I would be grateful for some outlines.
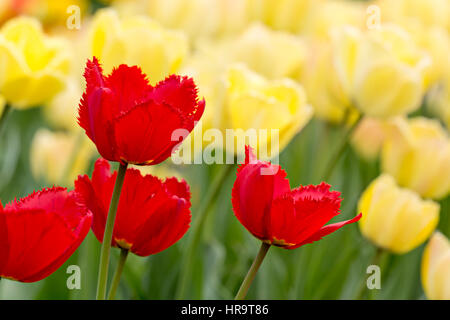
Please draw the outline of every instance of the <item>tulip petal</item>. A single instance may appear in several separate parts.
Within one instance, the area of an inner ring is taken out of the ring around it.
[[[155,254],[169,247],[179,240],[187,231],[190,225],[191,217],[188,203],[183,199],[176,197],[161,202],[160,206],[156,207],[152,214],[147,221],[138,232],[135,243],[131,249],[135,254],[142,256],[147,256],[151,254]]]
[[[110,164],[104,159],[101,158],[96,161],[91,181],[87,175],[79,176],[77,180],[74,182],[75,190],[80,196],[85,206],[89,208],[93,214],[93,218],[92,229],[94,234],[99,241],[102,242],[104,233],[104,229],[114,187],[117,174],[115,171],[112,175],[110,171]]]
[[[335,216],[339,214],[340,202],[341,202],[340,193],[335,191],[329,191],[331,186],[323,182],[317,186],[312,185],[308,186],[303,186],[293,189],[291,193],[295,201],[295,209],[296,213],[295,222],[296,243],[301,242],[308,238]]]
[[[288,249],[294,249],[304,245],[307,244],[320,240],[325,236],[336,231],[345,225],[353,223],[359,221],[362,216],[361,212],[360,214],[351,219],[336,223],[324,226],[311,236],[305,240],[291,247],[285,247]]]
[[[14,230],[14,232],[9,232],[8,238],[10,253],[0,276],[17,280],[22,281],[27,278],[35,276],[48,266],[48,260],[54,261],[58,256],[63,254],[69,244],[75,240],[75,236],[68,232],[64,220],[60,218],[54,213],[47,213],[41,209],[28,209],[4,215],[9,229]]]
[[[143,74],[141,69],[136,66],[129,66],[122,64],[118,68],[114,68],[111,74],[106,79],[106,86],[114,92],[115,96],[115,102],[117,109],[117,114],[119,115],[128,111],[145,101],[143,100],[152,89],[153,87],[149,84],[145,74]]]
[[[91,227],[92,221],[92,215],[81,217],[80,223],[75,232],[76,236],[72,244],[68,246],[64,253],[57,257],[54,261],[49,264],[42,270],[26,278],[22,279],[23,282],[33,282],[38,281],[48,276],[60,267],[76,250],[80,245],[87,235]]]
[[[86,82],[86,88],[79,105],[79,110],[78,123],[85,131],[88,136],[96,145],[99,152],[105,159],[118,161],[115,155],[115,145],[113,128],[111,123],[117,113],[117,103],[115,93],[110,89],[106,87],[105,81],[100,64],[94,56],[93,61],[88,60],[84,75]]]
[[[157,164],[167,159],[180,143],[193,128],[204,112],[205,100],[198,101],[197,88],[191,78],[174,75],[169,76],[155,87],[150,86],[146,76],[137,65],[132,67],[122,64],[117,68],[105,79],[97,59],[94,57],[92,61],[88,60],[85,72],[87,86],[80,102],[78,122],[85,130],[90,139],[96,144],[98,150],[102,157],[108,160],[141,165]],[[174,142],[172,138],[173,134],[177,138]]]
[[[190,220],[190,193],[188,185],[184,180],[180,181],[174,178],[170,178],[163,182],[159,178],[149,175],[142,176],[139,170],[133,169],[127,169],[118,206],[117,215],[113,235],[112,246],[128,249],[135,254],[146,256],[164,250],[182,237],[189,226]],[[85,204],[93,213],[94,217],[92,228],[98,240],[102,242],[106,222],[106,218],[113,191],[117,173],[111,174],[109,163],[100,157],[96,162],[91,182],[87,176],[80,176],[75,183],[75,189],[79,193]]]
[[[165,104],[157,104],[151,101],[136,107],[129,112],[118,118],[115,124],[115,134],[117,147],[121,150],[121,158],[126,162],[139,165],[146,164],[157,164],[163,161],[173,152],[173,148],[179,144],[178,140],[173,141],[172,136],[175,130],[183,128],[183,117],[178,111]]]
[[[116,227],[114,231],[114,238],[117,244],[119,239],[130,246],[134,244],[138,229],[151,217],[154,207],[153,203],[158,202],[161,198],[159,194],[163,193],[162,201],[164,201],[167,197],[162,187],[162,182],[159,178],[149,175],[142,176],[139,170],[133,169],[128,169],[126,174],[118,207],[116,222]]]
[[[295,229],[292,224],[296,217],[295,210],[295,202],[293,198],[290,194],[286,194],[274,200],[271,210],[270,221],[270,230],[271,238],[270,240],[273,245],[284,247],[295,245],[296,238],[294,233]]]
[[[177,110],[186,117],[183,128],[184,127],[189,130],[192,130],[194,125],[192,121],[198,121],[203,113],[205,104],[204,100],[198,101],[198,90],[192,78],[186,77],[182,77],[178,75],[171,75],[164,80],[158,83],[150,95],[150,97],[160,104],[166,104]]]
[[[190,189],[188,184],[184,180],[180,181],[176,178],[173,177],[165,179],[164,184],[168,193],[177,196],[178,198],[182,198],[189,202],[190,196]]]
[[[78,122],[80,126],[84,129],[91,140],[93,140],[93,134],[92,125],[89,107],[88,102],[89,102],[89,98],[94,91],[104,86],[104,78],[102,73],[102,69],[96,57],[93,57],[92,61],[88,60],[86,66],[85,70],[84,75],[86,82],[86,89],[82,96],[79,106]]]

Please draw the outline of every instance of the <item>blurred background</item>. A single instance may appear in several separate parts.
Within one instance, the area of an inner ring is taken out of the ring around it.
[[[84,88],[83,72],[86,59],[98,56],[107,74],[119,63],[139,64],[153,85],[172,72],[193,76],[207,102],[202,128],[257,128],[280,129],[280,162],[293,186],[321,183],[328,163],[336,159],[336,166],[327,181],[343,195],[340,221],[358,214],[358,202],[365,189],[383,173],[392,175],[399,187],[412,193],[415,201],[432,201],[439,205],[439,211],[426,231],[414,227],[415,216],[391,209],[397,205],[386,200],[376,208],[364,206],[371,215],[398,214],[398,218],[378,226],[350,225],[316,243],[295,250],[271,249],[248,295],[249,299],[423,299],[434,295],[423,291],[427,280],[450,284],[449,251],[436,275],[425,276],[423,251],[435,229],[448,238],[450,234],[450,140],[448,134],[450,123],[450,0],[381,0],[377,1],[301,0],[153,0],[145,1],[31,0],[0,0],[0,112],[7,103],[13,107],[5,118],[0,139],[0,199],[3,204],[43,187],[57,184],[73,189],[73,180],[80,174],[91,174],[98,153],[76,122],[77,106]],[[145,258],[129,255],[117,295],[117,299],[232,299],[256,254],[259,244],[235,218],[231,206],[231,190],[235,177],[235,166],[221,185],[218,195],[205,217],[199,245],[192,254],[192,271],[183,295],[179,295],[180,278],[185,264],[187,243],[192,229],[175,245],[156,255]],[[40,282],[26,284],[3,279],[0,284],[0,299],[94,299],[96,287],[100,245],[91,231],[78,250],[58,271]],[[161,177],[174,176],[186,179],[192,190],[192,219],[195,224],[196,212],[222,166],[215,164],[176,165],[169,161],[141,170]],[[385,232],[403,235],[408,242],[407,232],[425,233],[413,245],[400,249],[376,236]],[[365,290],[366,267],[375,262],[382,269],[380,290]],[[66,285],[68,265],[81,266],[81,290],[69,290]],[[23,82],[9,80],[14,58],[27,65]],[[337,150],[347,138],[348,142],[337,159]],[[113,249],[113,265],[120,251]],[[378,255],[378,246],[387,249]]]

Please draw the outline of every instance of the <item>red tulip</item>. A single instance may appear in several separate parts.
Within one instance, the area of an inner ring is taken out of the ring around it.
[[[182,129],[188,133],[192,131],[196,123],[202,116],[205,105],[204,100],[198,101],[197,94],[197,88],[192,78],[171,75],[154,87],[149,84],[147,79],[138,66],[121,65],[113,70],[109,76],[105,77],[95,56],[92,61],[88,60],[84,74],[86,81],[86,89],[80,102],[78,122],[92,141],[96,144],[98,150],[102,157],[108,160],[141,165],[157,164],[168,158],[183,138],[172,139],[173,132],[178,129]]]
[[[289,181],[285,178],[287,173],[278,166],[256,159],[251,148],[246,147],[246,156],[245,163],[238,168],[237,177],[232,190],[232,204],[235,215],[248,231],[263,242],[288,249],[294,249],[306,244],[316,241],[347,224],[355,222],[361,218],[361,214],[348,221],[325,225],[327,222],[340,213],[339,209],[341,200],[339,192],[329,190],[331,186],[323,182],[317,186],[301,186],[291,191]],[[275,174],[270,175],[264,174],[271,171]]]
[[[117,211],[117,216],[114,227],[112,245],[123,249],[127,249],[140,256],[146,256],[157,253],[169,247],[179,240],[188,230],[191,218],[190,209],[190,192],[186,181],[179,182],[176,178],[170,178],[163,181],[151,175],[142,176],[138,170],[134,169],[127,170]],[[91,181],[87,175],[81,176],[75,181],[75,188],[80,194],[87,207],[93,212],[94,217],[92,229],[98,240],[102,242],[108,210],[116,178],[117,172],[111,174],[109,163],[104,159],[100,158],[96,162]]]
[[[41,280],[55,271],[69,258],[82,242],[91,227],[92,213],[85,207],[78,202],[77,195],[73,192],[67,192],[65,188],[54,187],[34,193],[18,201],[14,201],[3,208],[0,202],[0,277],[2,277],[24,282],[32,282]]]

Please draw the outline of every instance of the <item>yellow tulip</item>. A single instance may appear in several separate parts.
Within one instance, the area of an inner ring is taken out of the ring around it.
[[[53,132],[46,129],[39,129],[36,133],[32,141],[30,155],[30,163],[33,176],[37,179],[42,179],[51,184],[70,184],[80,174],[85,173],[91,157],[95,154],[95,147],[90,140],[80,133],[72,134],[61,132]]]
[[[245,32],[230,43],[228,50],[229,59],[235,62],[241,62],[247,65],[251,69],[269,78],[273,78],[290,77],[297,78],[301,71],[304,65],[306,56],[306,47],[302,40],[298,37],[288,33],[279,31],[273,31],[261,24],[252,24]]]
[[[181,32],[170,31],[166,30],[154,21],[144,16],[127,16],[120,19],[116,11],[109,9],[105,9],[97,12],[92,23],[90,41],[93,55],[99,58],[106,73],[110,72],[112,68],[122,63],[140,66],[151,82],[153,84],[163,79],[169,74],[177,72],[187,52],[188,46],[186,37]]]
[[[423,254],[422,261],[421,274],[422,284],[426,295],[429,299],[438,300],[450,300],[450,242],[441,232],[435,232],[427,245]]]
[[[441,199],[450,193],[450,139],[446,131],[437,120],[419,117],[407,120],[402,118],[393,120],[392,129],[392,133],[388,135],[384,144],[381,157],[382,167],[383,171],[395,177],[400,185],[414,190],[424,197],[436,199]]]
[[[402,254],[414,249],[422,243],[429,237],[436,227],[438,222],[440,208],[438,204],[430,200],[422,200],[419,195],[412,191],[398,187],[395,181],[391,176],[384,174],[373,181],[363,193],[358,204],[358,211],[363,213],[359,226],[363,235],[379,247],[389,250],[395,253]]]
[[[402,28],[391,26],[385,26],[377,30],[371,30],[365,33],[353,27],[349,26],[337,29],[332,34],[333,49],[333,63],[343,87],[355,106],[365,115],[383,118],[410,113],[419,108],[424,94],[425,79],[426,73],[431,64],[431,58],[416,46],[410,36]]]
[[[378,157],[380,153],[386,136],[386,132],[385,123],[378,119],[366,117],[361,120],[361,121],[356,128],[351,138],[352,146],[357,150],[358,154],[367,160],[374,160]]]
[[[20,17],[8,21],[0,31],[0,63],[2,67],[0,74],[0,92],[10,104],[17,108],[26,108],[45,103],[64,88],[65,75],[69,72],[70,64],[70,58],[66,43],[58,38],[52,38],[45,35],[42,30],[38,20],[30,18]]]
[[[192,143],[200,140],[203,145],[213,145],[224,148],[226,152],[240,155],[241,151],[226,145],[226,129],[233,129],[237,141],[235,145],[240,146],[245,138],[249,137],[247,130],[251,130],[257,134],[257,140],[250,143],[257,148],[267,148],[268,156],[275,156],[286,146],[296,133],[306,125],[312,116],[313,111],[311,106],[307,103],[304,91],[299,84],[287,78],[269,80],[240,64],[234,64],[222,70],[223,66],[214,63],[214,55],[210,56],[206,55],[196,61],[196,65],[191,64],[191,68],[187,72],[194,76],[199,87],[199,94],[204,97],[208,104],[200,123],[184,144],[193,148]],[[222,136],[219,145],[213,141],[210,143],[200,135],[210,129],[217,129]],[[271,138],[272,129],[278,130],[279,146]],[[260,129],[267,130],[267,136],[259,135]]]
[[[275,129],[279,130],[279,147],[281,151],[293,137],[299,131],[308,123],[313,113],[312,108],[307,103],[303,88],[291,80],[285,79],[269,81],[245,68],[246,67],[231,67],[228,74],[228,107],[230,114],[230,123],[232,128],[240,128],[244,130],[253,129]],[[267,141],[267,150],[271,150],[271,140]],[[258,145],[260,149],[266,142],[260,141]]]
[[[407,30],[419,47],[423,48],[431,57],[431,65],[426,75],[425,84],[426,89],[440,81],[445,74],[448,74],[450,61],[448,58],[448,53],[450,49],[450,39],[449,35],[450,29],[450,25],[448,17],[450,16],[450,2],[447,0],[401,0],[396,1],[386,0],[379,0],[374,3],[379,6],[383,23],[389,22],[400,25]]]

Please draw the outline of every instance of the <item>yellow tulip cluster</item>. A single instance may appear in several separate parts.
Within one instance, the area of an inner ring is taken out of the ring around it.
[[[260,24],[253,24],[240,35],[233,39],[217,42],[204,41],[200,43],[198,51],[189,58],[183,71],[195,78],[199,86],[201,96],[204,96],[208,104],[201,125],[194,132],[191,139],[187,139],[184,145],[191,145],[201,133],[200,130],[219,129],[225,138],[227,129],[233,129],[236,133],[237,145],[243,145],[248,129],[264,129],[268,131],[266,137],[259,136],[256,142],[250,142],[255,148],[267,148],[271,157],[278,154],[269,150],[282,150],[294,136],[299,131],[308,123],[313,113],[312,107],[308,104],[306,94],[301,84],[294,80],[301,72],[304,62],[306,48],[302,39],[281,31],[274,31]],[[222,146],[227,153],[238,154],[243,152],[243,148],[237,149],[224,143]],[[271,129],[280,130],[276,147],[272,146]]]
[[[378,246],[398,254],[409,252],[427,240],[437,226],[440,210],[439,204],[431,199],[444,199],[450,192],[450,138],[445,128],[436,120],[420,117],[408,119],[402,117],[383,122],[372,119],[363,119],[353,138],[353,144],[357,146],[357,150],[367,158],[374,159],[380,155],[383,174],[372,182],[360,198],[358,210],[365,213],[359,223],[362,234]],[[448,299],[450,287],[448,280],[450,276],[448,262],[437,262],[440,254],[445,255],[439,251],[446,242],[444,236],[439,234],[432,238],[424,254],[422,268],[422,279],[427,296],[432,299]]]

